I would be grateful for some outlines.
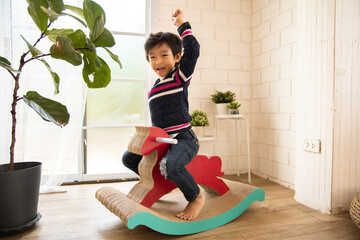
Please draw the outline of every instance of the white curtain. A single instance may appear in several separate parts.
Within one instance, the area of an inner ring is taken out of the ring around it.
[[[63,128],[58,127],[52,123],[44,122],[33,110],[23,103],[18,106],[21,114],[19,121],[19,126],[17,136],[16,155],[17,161],[39,161],[43,163],[41,189],[41,193],[57,191],[56,187],[62,183],[70,171],[76,169],[71,173],[77,173],[76,170],[79,154],[79,145],[81,137],[81,130],[83,119],[86,94],[86,90],[81,77],[74,79],[61,77],[62,91],[57,97],[52,97],[66,106],[70,114],[70,121],[68,125]],[[47,94],[46,96],[52,96]]]
[[[12,94],[12,79],[6,70],[0,67],[0,85],[1,83],[0,92],[0,164],[7,163],[9,162],[9,151],[10,143],[11,123],[10,106]],[[10,25],[11,17],[10,4],[11,0],[4,0],[0,2],[0,55],[10,60],[11,56],[11,41],[10,37],[11,33],[11,23]]]
[[[86,96],[86,87],[81,74],[81,66],[76,67],[66,62],[48,57],[46,60],[54,71],[60,76],[60,93],[54,96],[54,85],[49,72],[41,62],[33,61],[27,64],[22,71],[20,81],[21,86],[18,97],[31,90],[36,91],[41,95],[59,102],[67,106],[70,116],[70,123],[62,129],[52,123],[46,122],[22,101],[18,101],[17,116],[18,121],[15,161],[39,161],[43,163],[41,192],[50,192],[63,182],[70,170],[75,173],[79,155],[79,148]],[[2,57],[4,52],[10,52],[10,56],[6,55],[14,67],[18,67],[20,57],[23,52],[27,51],[27,47],[20,34],[31,43],[35,42],[40,35],[33,22],[27,13],[27,2],[22,0],[7,0],[1,5],[4,9],[5,2],[12,2],[11,17],[6,18],[2,11],[0,17],[2,26],[11,26],[11,32],[7,32],[1,27],[0,43],[7,42],[3,39],[10,38],[12,47],[6,45],[0,48]],[[3,79],[3,75],[10,75],[5,71],[1,69],[1,82],[6,82],[6,88],[1,87],[1,103],[0,107],[1,117],[1,152],[1,156],[8,156],[8,147],[10,143],[10,118],[5,116],[9,115],[10,98],[12,93],[10,77]],[[76,22],[65,19],[62,25],[56,25],[52,27],[61,28],[65,27],[75,29],[79,27]],[[47,52],[52,43],[44,38],[37,46],[43,53]]]

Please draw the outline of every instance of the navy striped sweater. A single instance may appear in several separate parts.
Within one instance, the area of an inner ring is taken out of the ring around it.
[[[190,122],[192,119],[189,113],[188,94],[188,88],[195,68],[196,62],[199,56],[200,46],[195,37],[193,36],[190,24],[187,22],[178,28],[178,32],[182,39],[183,47],[183,55],[178,65],[163,79],[158,78],[155,82],[151,90],[148,95],[149,107],[152,121],[152,125],[164,129],[169,134],[178,133],[187,130],[191,128]]]

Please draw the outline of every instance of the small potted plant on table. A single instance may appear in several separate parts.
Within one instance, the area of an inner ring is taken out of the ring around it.
[[[229,109],[229,113],[230,115],[239,114],[239,109],[241,105],[242,104],[240,104],[237,102],[232,102],[228,104],[227,107]]]
[[[197,137],[204,137],[205,133],[205,127],[210,125],[209,124],[208,118],[206,113],[200,110],[194,110],[191,114],[192,120],[190,123]]]
[[[220,115],[224,115],[228,114],[228,112],[227,105],[235,100],[236,97],[234,92],[229,91],[223,92],[215,90],[217,91],[213,94],[211,94],[211,100],[216,104],[217,110],[217,114]]]

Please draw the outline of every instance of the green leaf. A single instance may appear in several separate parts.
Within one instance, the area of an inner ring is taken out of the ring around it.
[[[80,22],[84,27],[87,27],[86,23],[77,17],[67,13],[62,13],[58,15],[65,16],[69,16]]]
[[[105,28],[104,27],[104,18],[102,16],[98,16],[95,21],[93,30],[91,32],[90,36],[90,40],[93,42],[103,33]]]
[[[9,66],[11,65],[10,61],[5,58],[0,56],[0,62]]]
[[[67,125],[69,121],[70,116],[67,110],[66,106],[62,105],[62,104],[52,100],[43,97],[36,92],[34,91],[30,91],[25,95],[23,97],[24,102],[32,108],[46,121],[52,122],[57,125],[61,127],[63,127]]]
[[[103,19],[104,24],[105,22],[105,13],[101,6],[94,2],[95,1],[88,0],[84,0],[83,5],[83,9],[85,20],[88,26],[90,31],[90,36],[95,26],[95,21],[100,15]]]
[[[87,37],[87,48],[89,49],[84,49],[80,50],[85,56],[89,62],[93,62],[96,66],[101,67],[101,64],[97,56],[96,48],[94,44],[90,42],[90,41]]]
[[[41,6],[41,9],[47,14],[48,18],[50,21],[51,22],[55,21],[60,15],[58,14],[54,11],[50,9],[44,8],[46,7]]]
[[[113,36],[111,32],[105,28],[102,34],[94,41],[95,46],[98,47],[113,47],[111,46],[115,45],[115,41]]]
[[[82,63],[82,59],[80,54],[76,51],[74,49],[73,45],[72,40],[64,36],[58,36],[55,43],[55,44],[51,46],[50,51],[52,57],[55,58],[64,60],[76,66],[81,64]]]
[[[78,29],[73,33],[67,36],[72,40],[73,44],[73,47],[76,48],[82,48],[86,47],[86,36],[84,32],[82,30]]]
[[[64,8],[69,10],[78,15],[84,19],[85,19],[83,9],[81,9],[81,8],[69,5],[65,4],[67,5],[64,5]]]
[[[120,68],[122,68],[122,65],[117,55],[113,54],[109,49],[105,48],[104,48],[108,53],[111,57],[112,59],[118,63]]]
[[[42,52],[33,46],[21,35],[21,36],[26,43],[32,55],[33,56],[35,57],[39,55],[44,54]]]
[[[27,0],[28,4],[29,4],[28,8],[28,12],[34,22],[41,31],[46,31],[48,27],[47,20],[48,22],[48,18],[47,14],[39,7],[42,6],[48,9],[48,4],[46,0]]]
[[[45,66],[46,66],[50,73],[52,77],[54,83],[55,89],[54,94],[58,94],[59,92],[59,85],[60,79],[57,73],[53,72],[49,64],[43,59],[39,60],[42,61]]]
[[[86,39],[86,47],[95,54],[96,54],[97,50],[96,52],[96,47],[94,43],[89,40],[91,39],[87,38]]]
[[[49,40],[53,42],[57,42],[56,41],[57,36],[61,35],[63,36],[67,36],[73,33],[75,31],[72,29],[57,29],[53,28],[55,29],[48,30],[45,32],[47,37],[48,37]]]
[[[64,4],[62,0],[45,0],[47,1],[50,8],[52,10],[57,13],[61,13],[64,8]]]
[[[88,61],[93,62],[94,62],[97,57],[96,51],[95,53],[88,49],[83,49],[81,50],[80,50],[83,54],[88,60]]]
[[[103,88],[107,86],[110,83],[111,79],[111,73],[110,69],[104,60],[99,57],[96,58],[100,61],[101,66],[100,67],[95,64],[95,62],[91,62],[89,58],[88,59],[86,54],[84,54],[83,59],[84,60],[83,75],[84,80],[89,88]]]
[[[10,71],[15,72],[20,72],[16,70],[11,67],[11,63],[5,58],[0,56],[0,66]]]

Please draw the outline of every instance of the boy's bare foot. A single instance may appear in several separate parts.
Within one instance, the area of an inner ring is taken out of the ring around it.
[[[177,214],[176,216],[181,219],[190,221],[195,219],[199,214],[204,204],[205,200],[205,199],[204,195],[200,192],[197,198],[193,201],[188,203],[188,204],[184,210],[184,211]]]

